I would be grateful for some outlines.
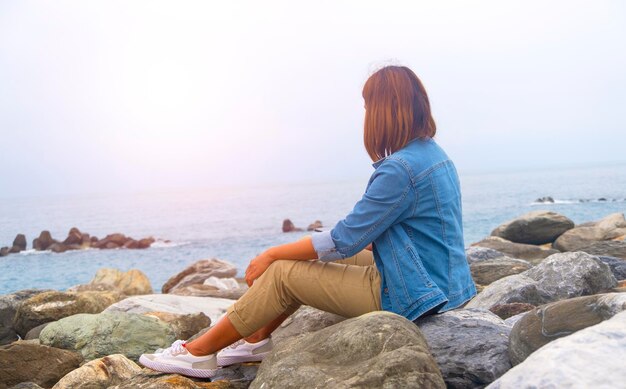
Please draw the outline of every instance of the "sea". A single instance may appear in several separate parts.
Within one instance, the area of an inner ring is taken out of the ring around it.
[[[328,229],[346,216],[361,197],[367,183],[365,179],[336,182],[324,182],[178,191],[165,191],[150,193],[73,195],[17,198],[0,198],[0,246],[10,246],[18,232],[26,235],[28,243],[27,251],[0,258],[0,295],[30,288],[64,290],[72,286],[89,282],[100,268],[139,269],[148,276],[157,294],[167,279],[199,259],[218,258],[235,264],[242,276],[249,261],[266,248],[298,239],[309,232],[282,233],[283,219],[290,218],[297,227],[305,228],[317,219]],[[568,217],[577,223],[597,220],[609,214],[626,211],[626,163],[597,166],[549,168],[496,172],[460,172],[462,189],[464,234],[466,246],[487,236],[499,224],[533,210],[552,210]],[[142,250],[119,249],[107,250],[90,249],[58,253],[31,250],[32,241],[43,230],[49,230],[55,239],[64,240],[72,226],[101,239],[108,234],[119,232],[136,239],[151,236],[158,240],[150,248]],[[554,203],[539,203],[534,200],[549,196],[554,199]]]

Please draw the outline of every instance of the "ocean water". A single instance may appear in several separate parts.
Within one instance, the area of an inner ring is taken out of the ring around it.
[[[321,220],[326,227],[331,227],[345,216],[361,196],[366,184],[366,180],[212,190],[127,194],[34,197],[0,200],[0,246],[9,246],[17,233],[25,233],[29,247],[42,230],[49,230],[54,238],[63,240],[72,226],[101,238],[110,233],[120,232],[135,238],[151,236],[161,240],[147,250],[86,250],[61,253],[27,251],[0,258],[0,295],[27,288],[48,288],[62,290],[77,284],[89,282],[99,268],[110,267],[126,270],[136,268],[147,274],[157,292],[167,279],[198,259],[219,258],[235,263],[242,275],[250,259],[268,247],[298,239],[307,232],[281,233],[282,219],[289,218],[299,227],[304,227],[316,220]],[[594,167],[548,169],[499,173],[461,173],[465,240],[466,246],[485,237],[500,223],[532,210],[547,209],[566,215],[577,223],[599,219],[611,213],[626,211],[626,164]],[[557,201],[553,204],[535,204],[534,199],[550,195]]]

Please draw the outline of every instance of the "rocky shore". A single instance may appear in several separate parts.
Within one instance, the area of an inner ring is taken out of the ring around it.
[[[224,367],[212,382],[152,371],[136,364],[139,354],[170,345],[174,339],[189,339],[206,331],[247,288],[232,264],[216,259],[200,260],[173,276],[161,287],[162,294],[155,294],[147,277],[138,270],[123,272],[113,269],[101,269],[90,283],[62,291],[30,289],[0,296],[0,359],[0,388],[269,388],[332,387],[509,388],[579,387],[614,388],[626,383],[626,221],[623,214],[613,214],[597,221],[577,225],[565,216],[546,211],[534,211],[496,227],[490,236],[466,249],[468,262],[480,293],[464,307],[411,322],[393,313],[376,312],[349,319],[303,306],[273,334],[275,348],[263,362]]]

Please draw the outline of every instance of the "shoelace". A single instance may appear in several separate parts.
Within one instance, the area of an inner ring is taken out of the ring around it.
[[[244,343],[244,339],[240,339],[234,343],[224,348],[225,349],[234,349],[240,345],[242,345]]]
[[[185,353],[187,352],[185,347],[183,346],[185,342],[186,341],[180,340],[176,340],[172,345],[164,350],[163,349],[163,353],[166,353],[170,355],[174,356]]]

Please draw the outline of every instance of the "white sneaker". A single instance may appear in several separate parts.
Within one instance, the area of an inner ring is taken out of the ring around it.
[[[168,373],[176,373],[188,376],[200,378],[209,378],[214,376],[218,368],[217,366],[215,354],[211,354],[206,356],[195,356],[188,352],[183,345],[185,341],[177,340],[170,347],[153,354],[142,354],[139,359],[139,362],[146,367],[158,371]]]
[[[257,362],[262,361],[267,354],[273,349],[273,343],[270,337],[268,338],[256,343],[249,343],[244,340],[243,339],[221,350],[217,355],[217,366],[226,366],[238,363],[249,362]]]

